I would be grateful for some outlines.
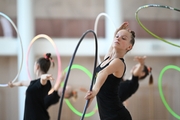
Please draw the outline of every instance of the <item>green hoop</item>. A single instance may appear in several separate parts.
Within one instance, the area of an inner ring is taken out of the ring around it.
[[[138,23],[146,32],[158,39],[164,42],[174,46],[177,47],[179,47],[180,49],[180,45],[178,45],[168,41],[168,40],[162,38],[158,36],[145,27],[141,22],[138,16],[138,12],[142,9],[150,7],[167,8],[166,9],[177,11],[180,12],[180,10],[179,9],[167,6],[154,4],[147,4],[149,5],[145,5],[138,8],[135,13],[135,16]]]
[[[84,72],[88,75],[88,78],[89,76],[91,80],[92,79],[92,75],[90,71],[84,67],[80,65],[76,64],[73,64],[71,68],[72,69],[78,69]],[[68,106],[76,115],[81,116],[84,114],[75,109],[68,99],[65,99],[65,101]],[[97,105],[97,103],[95,107],[91,112],[85,114],[85,117],[90,117],[95,114],[96,109],[98,108]],[[63,71],[66,72],[68,71],[68,67],[65,67],[67,68]]]
[[[162,77],[165,71],[167,71],[169,69],[174,69],[180,71],[180,67],[173,65],[168,65],[166,66],[161,70],[158,81],[158,86],[161,99],[163,103],[166,108],[175,118],[180,119],[180,115],[179,115],[173,111],[167,102],[164,96],[162,88]]]

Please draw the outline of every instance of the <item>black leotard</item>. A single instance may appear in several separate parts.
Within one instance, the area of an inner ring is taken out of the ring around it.
[[[121,101],[123,102],[128,99],[128,98],[132,96],[132,94],[134,94],[137,90],[139,87],[138,77],[134,76],[132,76],[131,80],[126,80],[119,83],[119,96]]]
[[[32,80],[26,91],[25,107],[24,114],[24,120],[49,120],[49,115],[45,107],[44,103],[44,99],[46,95],[47,95],[49,90],[51,89],[51,85],[50,80],[49,82],[48,80],[46,85],[42,85],[40,82],[40,79],[35,79],[37,80]]]
[[[45,104],[45,108],[47,109],[52,105],[58,103],[58,102],[60,98],[60,96],[59,96],[57,91],[54,91],[54,92],[46,96],[44,100]]]
[[[132,120],[131,116],[127,109],[124,106],[120,100],[118,94],[118,90],[119,82],[120,82],[122,78],[118,78],[116,77],[112,74],[110,74],[107,78],[106,80],[100,89],[96,97],[97,99],[99,115],[101,120]],[[109,63],[103,67],[100,67],[101,63],[97,68],[96,71],[97,73],[102,70],[109,65]],[[122,60],[124,63],[124,59],[122,58],[119,59]],[[125,73],[125,70],[124,71]]]

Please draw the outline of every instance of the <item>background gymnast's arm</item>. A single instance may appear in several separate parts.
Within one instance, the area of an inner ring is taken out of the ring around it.
[[[14,87],[27,86],[25,87],[29,86],[30,82],[30,80],[27,80],[25,81],[12,82],[9,82],[8,85],[10,87]]]
[[[28,80],[24,81],[12,82],[7,83],[9,84],[7,85],[12,88],[12,87],[16,87],[27,86],[25,87],[29,86],[30,82],[30,80]],[[49,74],[45,74],[41,76],[41,84],[44,85],[47,83],[47,80],[53,80],[52,76]]]
[[[143,75],[141,75],[144,68],[144,67],[146,56],[142,56],[144,57],[136,57],[134,58],[136,62],[137,60],[139,62],[136,66],[135,65],[131,71],[133,76],[138,76],[139,77]]]

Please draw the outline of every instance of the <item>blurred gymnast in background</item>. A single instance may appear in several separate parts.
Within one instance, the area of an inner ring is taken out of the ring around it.
[[[54,68],[54,63],[52,60],[51,54],[49,53],[48,53],[44,55],[44,57],[39,58],[34,64],[34,72],[36,76],[36,79],[32,80],[28,80],[15,82],[10,82],[8,83],[9,87],[22,86],[27,86],[25,100],[24,116],[24,120],[49,120],[49,115],[45,107],[44,103],[44,99],[47,95],[50,89],[51,89],[51,85],[50,80],[54,80],[53,79],[51,74],[47,74],[52,63]]]
[[[139,81],[143,80],[149,75],[150,75],[149,82],[149,84],[152,84],[153,82],[152,69],[151,67],[147,67],[145,64],[145,62],[146,56],[142,56],[144,57],[137,57],[133,58],[139,63],[135,65],[131,70],[131,74],[132,74],[131,78],[127,79],[124,79],[123,77],[123,81],[119,83],[119,96],[121,101],[123,102],[133,95],[138,89],[139,87]]]

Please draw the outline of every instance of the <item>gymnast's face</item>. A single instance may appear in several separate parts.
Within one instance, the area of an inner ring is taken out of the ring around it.
[[[114,39],[113,43],[113,47],[118,50],[123,50],[128,51],[132,49],[132,44],[130,43],[131,39],[131,33],[127,30],[123,29],[123,30],[118,31]]]

